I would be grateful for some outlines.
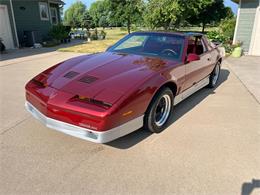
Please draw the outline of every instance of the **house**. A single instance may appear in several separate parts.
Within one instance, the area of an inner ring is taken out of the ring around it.
[[[8,50],[16,47],[25,46],[29,46],[36,42],[41,42],[48,39],[48,33],[52,25],[58,24],[61,20],[60,13],[60,9],[64,4],[64,2],[60,0],[0,0],[0,37]]]
[[[233,43],[235,43],[239,41],[243,44],[242,46],[245,53],[249,55],[253,55],[260,56],[260,0],[231,0],[234,2],[239,4],[238,12],[237,15],[237,19],[234,37]]]

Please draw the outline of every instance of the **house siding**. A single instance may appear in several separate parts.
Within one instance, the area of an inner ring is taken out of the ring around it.
[[[236,41],[240,41],[244,44],[242,46],[245,52],[248,52],[250,47],[251,37],[252,39],[252,33],[254,25],[255,18],[256,12],[256,8],[257,8],[259,4],[259,0],[241,0],[241,4],[240,11],[239,20],[237,26],[237,33],[235,39]]]
[[[51,24],[50,19],[46,21],[41,20],[40,17],[39,6],[39,2],[37,1],[23,1],[15,0],[13,3],[14,14],[15,16],[17,29],[17,33],[20,44],[23,42],[24,31],[39,31],[43,39],[46,39],[48,35],[49,30],[51,26]]]
[[[50,14],[49,12],[49,20],[41,20],[40,15],[39,6],[39,2],[46,2],[47,4],[47,0],[12,0],[14,16],[16,25],[17,33],[18,38],[20,45],[25,45],[23,44],[24,40],[24,31],[37,31],[39,32],[42,39],[42,40],[46,40],[49,38],[48,33],[49,35],[49,31],[52,26]],[[10,0],[0,0],[0,4],[7,5],[8,9],[11,27],[14,42],[17,46],[16,42],[15,35],[13,20],[11,13],[11,11]],[[49,3],[48,6],[57,8],[58,17],[58,21],[61,21],[60,16],[59,4]]]

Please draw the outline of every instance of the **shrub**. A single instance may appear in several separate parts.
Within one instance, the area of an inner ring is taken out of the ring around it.
[[[216,31],[210,31],[207,33],[207,37],[212,41],[223,43],[227,42],[229,38],[225,36],[220,32],[215,30]]]
[[[90,38],[91,36],[91,34],[89,30],[87,30],[86,34],[87,38]]]
[[[233,48],[240,47],[241,45],[241,43],[236,44],[232,45],[233,36],[234,34],[236,21],[235,18],[228,18],[224,19],[220,22],[219,29],[214,31],[211,31],[207,33],[207,36],[211,41],[216,42],[222,43],[222,45],[227,53],[233,53],[231,52],[235,49]]]
[[[219,28],[220,33],[225,37],[230,40],[233,40],[234,32],[235,31],[236,19],[234,18],[225,18],[227,19],[223,19],[220,23]]]
[[[62,24],[58,24],[58,25],[51,26],[53,27],[51,28],[49,33],[52,38],[56,40],[61,41],[68,38],[68,34],[70,30],[70,27],[64,26]]]
[[[94,40],[98,40],[98,30],[96,28],[92,34],[91,32],[91,39]]]
[[[108,34],[103,30],[101,30],[99,35],[102,40],[106,38],[106,34]]]

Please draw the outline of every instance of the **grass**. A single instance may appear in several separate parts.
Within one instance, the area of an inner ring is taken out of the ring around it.
[[[120,28],[115,28],[111,29],[107,29],[104,31],[108,34],[107,35],[105,40],[94,40],[90,42],[86,42],[82,44],[70,47],[64,48],[60,48],[59,51],[68,52],[88,53],[92,53],[101,52],[105,51],[107,48],[115,43],[120,39],[124,37],[127,33],[128,32],[120,30]]]
[[[90,42],[86,42],[82,44],[70,47],[64,48],[60,48],[59,51],[65,52],[69,52],[88,53],[104,52],[107,48],[115,43],[120,39],[127,35],[127,31],[126,30],[122,30],[119,28],[114,28],[112,29],[105,29],[105,31],[107,34],[106,39],[104,40],[94,40]],[[201,27],[189,27],[187,28],[181,28],[180,31],[201,31]],[[205,31],[211,31],[216,29],[216,27],[208,27],[210,28],[206,28]]]

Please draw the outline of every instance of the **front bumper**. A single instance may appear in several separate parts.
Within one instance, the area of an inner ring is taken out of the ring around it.
[[[64,133],[75,137],[90,141],[97,143],[106,143],[111,141],[128,134],[142,127],[143,125],[143,115],[132,120],[124,124],[109,130],[101,132],[92,130],[74,125],[57,120],[48,117],[41,113],[40,111],[27,101],[26,100],[25,105],[26,109],[37,119],[43,123],[46,126],[50,128]]]

